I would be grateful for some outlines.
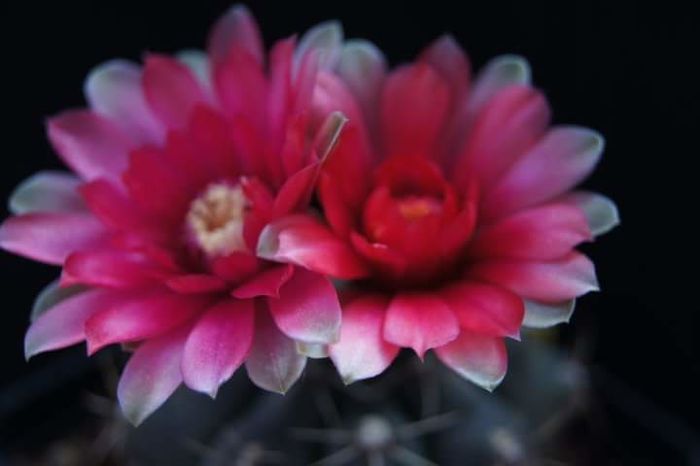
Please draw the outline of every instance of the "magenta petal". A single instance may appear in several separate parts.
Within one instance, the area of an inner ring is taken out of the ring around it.
[[[223,279],[215,276],[203,274],[188,274],[186,275],[180,275],[172,277],[166,280],[166,285],[172,290],[179,293],[189,294],[192,293],[206,293],[225,290],[228,285]]]
[[[66,172],[54,171],[41,171],[24,180],[12,193],[9,200],[9,210],[16,215],[39,212],[79,212],[85,210],[85,204],[77,191],[80,181],[75,175]]]
[[[64,161],[71,168],[84,179],[88,180],[103,177],[116,177],[127,167],[127,157],[130,150],[136,145],[136,141],[132,138],[113,122],[88,110],[71,110],[62,113],[48,120],[48,136],[54,148]]]
[[[253,298],[260,296],[266,296],[279,298],[280,289],[292,276],[294,272],[294,267],[289,263],[284,265],[276,266],[259,273],[232,291],[232,296],[241,299]]]
[[[220,385],[231,377],[235,371],[243,362],[252,344],[254,327],[254,305],[252,300],[238,300],[228,299],[218,303],[207,310],[194,326],[187,340],[182,360],[182,372],[185,383],[188,387],[207,394],[214,398]]]
[[[61,279],[62,284],[66,285],[79,284],[119,288],[137,287],[158,282],[167,276],[173,274],[174,270],[169,270],[142,253],[131,251],[109,250],[97,250],[93,251],[82,251],[71,254],[66,260]]]
[[[331,282],[324,276],[297,267],[292,277],[280,290],[279,298],[268,298],[268,304],[272,315],[280,330],[292,339],[299,340],[306,343],[332,343],[338,340],[341,318],[341,311],[336,291]]]
[[[363,296],[343,306],[343,319],[340,340],[329,347],[329,355],[346,385],[358,380],[376,376],[385,370],[391,363],[398,353],[399,347],[384,340],[383,331],[384,315],[389,302],[386,298],[378,296]]]
[[[0,227],[0,247],[10,252],[42,262],[58,265],[62,264],[68,255],[77,250],[95,247],[107,239],[107,232],[100,222],[88,213],[31,213],[9,218]]]
[[[507,355],[505,345],[501,338],[487,336],[463,330],[458,338],[450,343],[436,349],[436,354],[441,361],[460,375],[470,381],[490,391],[500,384],[507,372]]]
[[[515,294],[505,289],[491,285],[470,281],[465,281],[450,285],[441,291],[440,295],[456,315],[462,327],[474,332],[493,336],[519,338],[519,333],[524,315],[524,307],[522,299]]]
[[[577,252],[572,252],[562,258],[554,261],[544,262],[504,260],[491,260],[475,264],[469,268],[468,275],[506,288],[525,298],[538,301],[551,302],[566,301],[592,291],[599,291],[593,263],[585,256]]]
[[[258,62],[262,64],[264,60],[264,51],[261,36],[256,23],[249,11],[244,5],[234,5],[219,19],[212,29],[209,39],[208,51],[210,55],[216,62],[225,59],[232,48],[241,48],[247,51],[251,56],[255,57]]]
[[[162,336],[148,341],[141,345],[130,358],[120,379],[117,391],[117,395],[122,411],[127,419],[136,426],[141,423],[167,400],[183,381],[180,365],[184,344],[190,328],[186,326]]]
[[[297,352],[295,342],[283,334],[269,315],[266,309],[257,309],[254,340],[246,362],[246,369],[252,382],[264,389],[283,394],[292,386],[301,375],[306,363],[306,357]]]
[[[460,334],[459,323],[455,315],[447,305],[439,297],[426,294],[410,293],[397,294],[388,307],[384,323],[383,335],[387,341],[401,347],[411,347],[421,359],[425,352],[429,349],[441,346],[455,339]]]
[[[29,328],[25,337],[24,346],[25,355],[27,359],[39,353],[63,348],[85,340],[85,322],[94,314],[120,302],[124,299],[128,299],[129,295],[119,294],[113,291],[99,290],[89,290],[65,299],[39,315]]]
[[[102,310],[90,317],[85,326],[85,332],[88,345],[88,353],[92,354],[103,347],[115,343],[123,343],[143,340],[164,334],[190,320],[210,304],[212,298],[195,295],[183,295],[161,290],[146,291],[136,295],[131,299]]]

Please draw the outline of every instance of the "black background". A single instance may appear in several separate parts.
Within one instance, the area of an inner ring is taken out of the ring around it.
[[[608,139],[603,161],[586,186],[611,196],[621,209],[622,225],[586,249],[596,263],[603,293],[583,298],[572,323],[574,329],[584,325],[595,338],[591,365],[605,374],[599,388],[613,421],[613,436],[622,459],[631,464],[654,464],[669,451],[689,447],[684,433],[700,427],[700,366],[695,338],[698,330],[697,267],[693,257],[697,224],[698,94],[698,48],[697,17],[672,2],[577,1],[439,2],[434,0],[412,5],[378,2],[252,2],[249,6],[261,24],[267,43],[332,17],[342,20],[348,37],[364,37],[377,42],[394,64],[411,59],[423,46],[443,32],[450,31],[468,51],[475,68],[499,53],[519,53],[530,59],[535,84],[546,92],[554,109],[554,122],[579,124],[600,130]],[[2,13],[2,125],[0,129],[0,198],[6,198],[17,183],[37,170],[60,167],[44,136],[43,118],[66,108],[82,106],[82,79],[93,66],[112,57],[139,59],[145,51],[170,52],[203,45],[208,27],[228,6],[227,1],[191,2],[24,2],[0,6]],[[26,364],[22,356],[22,339],[33,297],[58,271],[4,253],[0,254],[0,394],[51,361],[51,355]],[[606,386],[609,376],[626,387],[621,395]]]

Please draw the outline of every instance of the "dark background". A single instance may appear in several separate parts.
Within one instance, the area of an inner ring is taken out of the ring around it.
[[[499,53],[519,53],[530,59],[535,84],[544,90],[552,103],[556,123],[574,123],[595,128],[608,138],[603,161],[586,186],[611,196],[620,208],[622,225],[586,249],[596,263],[603,292],[582,298],[568,333],[585,328],[591,340],[590,362],[595,390],[608,416],[614,464],[691,464],[690,453],[700,427],[700,367],[696,334],[698,330],[697,267],[692,257],[696,243],[698,130],[698,17],[673,2],[578,1],[440,2],[432,0],[413,6],[380,2],[282,2],[256,1],[249,4],[269,42],[330,18],[342,19],[347,37],[365,37],[379,44],[393,63],[409,60],[429,41],[449,30],[468,51],[475,69]],[[203,46],[208,26],[229,6],[227,1],[191,2],[22,2],[2,4],[2,102],[0,198],[5,199],[17,183],[39,169],[60,167],[44,136],[42,119],[65,108],[82,106],[82,79],[94,65],[116,56],[137,60],[146,51],[174,52],[182,48]],[[0,425],[5,434],[26,428],[22,411],[39,409],[31,397],[52,383],[51,366],[61,356],[49,355],[25,364],[22,354],[22,340],[34,295],[58,273],[54,269],[2,253],[0,257],[0,369]],[[60,404],[67,392],[57,389],[45,405]]]

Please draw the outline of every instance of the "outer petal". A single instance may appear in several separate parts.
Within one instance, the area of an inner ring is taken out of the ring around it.
[[[387,310],[383,331],[384,339],[393,344],[403,347],[412,347],[421,359],[425,352],[429,349],[441,346],[455,339],[460,334],[459,323],[455,315],[447,305],[437,296],[414,293],[402,293],[393,298]]]
[[[514,55],[503,55],[493,59],[479,72],[470,96],[469,108],[472,115],[477,114],[485,104],[491,100],[491,98],[504,88],[514,85],[526,85],[530,83],[531,74],[529,64],[524,58]]]
[[[588,129],[577,127],[558,127],[553,129],[535,146],[518,160],[484,198],[483,210],[488,219],[499,217],[515,211],[553,198],[567,191],[588,176],[598,162],[604,146],[603,138],[598,133]]]
[[[562,202],[569,202],[575,205],[582,210],[586,217],[590,231],[593,235],[598,236],[608,232],[620,223],[620,219],[617,207],[612,200],[600,194],[591,192],[579,191],[567,195],[562,198]]]
[[[107,250],[97,250],[93,251],[82,251],[71,254],[67,259],[65,263],[61,280],[64,285],[78,284],[118,288],[138,287],[158,282],[167,276],[172,274],[176,271],[167,269],[144,254],[133,251]]]
[[[35,174],[23,181],[12,193],[9,200],[9,210],[16,215],[37,212],[76,212],[85,210],[85,205],[77,190],[80,180],[72,174],[58,171],[43,171]]]
[[[537,262],[502,260],[495,260],[478,263],[470,267],[467,273],[472,277],[490,282],[508,289],[525,298],[548,302],[558,302],[568,300],[591,291],[598,291],[599,289],[593,264],[587,257],[577,252],[572,252],[561,259],[549,262]]]
[[[326,69],[332,69],[337,63],[339,59],[343,37],[342,25],[337,21],[326,21],[311,28],[303,35],[295,52],[297,61],[299,61],[308,53],[318,53],[318,63],[321,68]]]
[[[212,29],[209,39],[208,50],[209,54],[216,62],[225,59],[228,55],[232,47],[243,48],[260,63],[262,64],[264,60],[264,50],[261,36],[256,23],[249,11],[244,5],[234,5],[219,19]]]
[[[456,315],[461,327],[477,333],[500,337],[508,336],[514,338],[519,338],[520,327],[523,321],[524,311],[523,301],[515,294],[502,288],[491,285],[470,281],[454,283],[441,291],[440,295]]]
[[[124,131],[133,136],[135,140],[145,143],[159,143],[163,140],[165,129],[152,112],[146,101],[142,85],[142,69],[134,63],[124,60],[117,59],[103,63],[92,70],[85,81],[84,92],[87,100],[94,111],[116,122]]]
[[[127,419],[133,424],[137,426],[164,403],[182,382],[180,363],[184,345],[189,329],[185,327],[146,342],[138,348],[129,360],[120,379],[117,391],[117,395],[122,411]]]
[[[310,216],[294,215],[272,223],[265,227],[260,235],[257,250],[258,256],[269,260],[290,262],[311,270],[338,278],[347,279],[358,278],[367,275],[367,270],[364,264],[350,247],[319,222]]]
[[[90,317],[87,321],[85,327],[85,332],[88,344],[88,353],[92,354],[103,347],[113,343],[133,342],[151,338],[165,334],[188,321],[210,304],[212,298],[195,295],[187,295],[177,294],[167,291],[158,290],[145,292],[135,295],[131,299],[102,310]]]
[[[459,337],[450,343],[436,349],[436,354],[442,362],[468,380],[490,391],[501,383],[507,371],[507,355],[505,346],[501,338],[486,336],[463,330]]]
[[[243,362],[252,344],[254,329],[254,305],[252,300],[239,300],[227,299],[216,304],[206,311],[193,328],[187,340],[182,360],[182,373],[186,385],[195,390],[208,394],[214,399],[220,385],[231,377],[235,371]]]
[[[329,354],[343,380],[346,384],[378,375],[388,367],[399,352],[399,347],[384,340],[383,331],[384,315],[389,302],[387,298],[378,296],[363,296],[343,306],[343,319],[340,340],[329,347]]]
[[[232,291],[232,296],[241,299],[254,298],[252,297],[265,296],[279,298],[281,287],[288,282],[294,272],[294,266],[290,264],[275,266],[259,273]]]
[[[545,303],[525,300],[525,317],[523,322],[523,326],[534,328],[547,328],[562,323],[568,323],[574,311],[575,305],[575,300],[571,300],[558,303]]]
[[[211,64],[208,56],[204,51],[195,49],[187,49],[177,53],[177,59],[188,67],[199,83],[201,87],[205,92],[208,98],[213,98],[213,84],[211,76]]]
[[[306,357],[297,352],[294,341],[281,333],[265,309],[259,309],[256,316],[256,324],[254,340],[246,362],[246,369],[251,380],[260,387],[267,390],[283,394],[295,383],[302,373],[306,363]]]
[[[519,212],[481,230],[469,245],[470,256],[478,258],[498,257],[541,260],[552,260],[563,256],[579,243],[593,239],[585,216],[580,208],[562,202],[550,204]]]
[[[85,340],[85,322],[94,314],[126,299],[130,296],[106,290],[90,290],[67,298],[61,301],[38,316],[27,331],[24,342],[25,357],[28,359],[37,354],[66,347]]]
[[[106,240],[107,233],[104,227],[91,215],[87,213],[31,213],[7,219],[0,227],[0,247],[13,253],[46,263],[58,265],[62,264],[68,255],[76,250],[92,248]]]
[[[421,58],[432,65],[450,84],[455,105],[459,105],[464,98],[469,87],[470,75],[470,65],[468,60],[464,51],[451,35],[447,34],[437,39],[427,48],[423,52]]]
[[[338,340],[341,320],[341,311],[336,292],[331,282],[322,275],[297,268],[292,277],[280,289],[279,298],[268,298],[268,303],[271,314],[281,331],[291,338],[308,343],[332,343]]]
[[[87,180],[102,177],[116,177],[127,167],[127,156],[131,148],[136,145],[136,141],[121,129],[117,124],[106,118],[86,110],[68,110],[48,120],[47,125],[48,137],[56,151],[67,165],[83,178]]]
[[[87,290],[87,288],[82,286],[77,286],[61,287],[58,279],[45,286],[36,297],[32,306],[30,317],[30,322],[35,322],[41,315],[61,302],[79,293],[81,293]]]

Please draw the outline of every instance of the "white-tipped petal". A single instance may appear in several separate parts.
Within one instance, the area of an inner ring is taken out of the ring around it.
[[[568,323],[574,311],[575,305],[575,300],[573,299],[559,303],[546,303],[529,300],[524,300],[525,308],[525,316],[523,322],[523,326],[533,328],[548,328],[563,323]]]

